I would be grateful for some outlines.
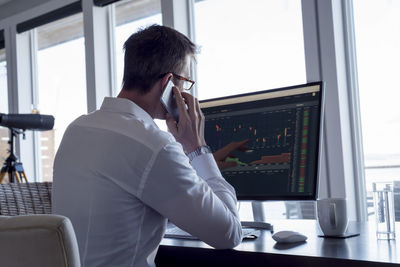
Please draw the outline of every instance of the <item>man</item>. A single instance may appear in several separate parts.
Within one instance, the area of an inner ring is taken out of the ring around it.
[[[153,266],[156,253],[165,231],[167,219],[216,248],[233,248],[241,242],[241,227],[236,208],[236,196],[234,190],[222,177],[216,163],[223,164],[225,158],[242,143],[235,143],[215,154],[216,160],[207,148],[204,138],[204,120],[197,99],[182,90],[190,88],[194,82],[187,78],[196,47],[188,38],[171,28],[153,25],[132,35],[125,43],[125,61],[123,87],[117,98],[105,98],[100,109],[88,115],[81,116],[70,125],[66,131],[57,153],[54,166],[53,211],[71,218],[76,233],[82,264],[86,266]],[[167,113],[159,100],[169,78],[177,85],[173,89],[179,111],[178,123]],[[154,122],[155,118],[166,119],[170,133],[161,131]]]

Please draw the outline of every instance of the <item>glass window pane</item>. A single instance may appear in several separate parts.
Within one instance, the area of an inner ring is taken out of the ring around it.
[[[198,94],[200,99],[210,98],[228,95],[262,90],[296,84],[305,83],[306,79],[301,8],[301,0],[272,1],[254,0],[250,2],[241,0],[207,0],[196,2],[195,7],[195,23],[196,41],[201,47],[201,52],[198,56]]]
[[[198,95],[199,99],[204,99],[257,91],[303,83],[306,83],[305,58],[304,51],[301,0],[272,1],[258,0],[247,1],[239,0],[205,0],[195,2],[195,23],[196,43],[200,46],[201,50],[197,58],[197,73]],[[266,219],[300,218],[315,219],[314,202],[288,202],[276,201],[264,203]],[[246,202],[242,202],[240,212],[242,218],[252,218],[251,205]]]
[[[83,114],[87,114],[86,80],[85,59],[85,51],[83,35],[83,18],[81,13],[42,26],[37,28],[37,37],[39,50],[37,54],[38,68],[38,104],[37,108],[41,114],[52,114],[55,118],[54,130],[48,131],[40,132],[41,150],[42,177],[43,181],[52,181],[52,168],[55,154],[66,128],[74,119]]]
[[[124,54],[123,45],[129,36],[141,28],[154,24],[162,25],[161,8],[160,0],[130,0],[117,2],[115,7],[116,21],[117,26],[115,30],[116,50],[117,78],[117,88],[122,89],[122,83],[124,63]]]
[[[124,66],[124,54],[123,45],[130,35],[139,30],[140,28],[155,24],[162,25],[161,4],[160,0],[130,0],[117,2],[115,7],[116,21],[117,25],[115,31],[116,52],[117,90],[117,94],[121,88],[122,90],[122,82]],[[165,122],[160,120],[155,120],[156,124],[163,130],[167,130]]]
[[[354,2],[354,13],[358,72],[361,116],[363,140],[366,186],[368,201],[372,203],[372,181],[387,181],[400,180],[400,140],[398,136],[400,129],[400,110],[397,103],[400,98],[400,87],[398,81],[398,72],[400,68],[400,22],[400,1],[363,0]],[[372,206],[370,207],[369,214],[373,214]],[[400,203],[396,203],[397,207],[400,207]]]
[[[8,97],[7,76],[7,67],[5,53],[5,49],[3,48],[4,49],[0,49],[0,113],[8,113]],[[9,133],[8,128],[0,127],[0,163],[2,164],[8,155],[9,144],[8,143],[9,138],[8,137]]]

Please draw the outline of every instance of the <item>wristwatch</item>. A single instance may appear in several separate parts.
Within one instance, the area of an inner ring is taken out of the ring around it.
[[[188,157],[190,162],[192,162],[192,160],[198,156],[209,153],[212,153],[212,151],[210,147],[206,145],[204,145],[199,147],[193,151],[187,154]]]

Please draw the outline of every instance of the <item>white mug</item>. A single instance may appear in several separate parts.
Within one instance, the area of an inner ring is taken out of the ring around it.
[[[318,221],[322,231],[326,236],[339,236],[344,234],[347,228],[348,222],[346,202],[346,198],[330,198],[326,199],[317,199],[317,211]]]

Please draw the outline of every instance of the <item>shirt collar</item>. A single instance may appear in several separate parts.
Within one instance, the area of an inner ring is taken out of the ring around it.
[[[143,122],[152,124],[156,125],[154,121],[150,115],[143,109],[131,100],[124,98],[109,97],[105,97],[101,106],[100,110],[104,111],[120,113],[126,113],[131,114],[136,117],[142,120]]]

